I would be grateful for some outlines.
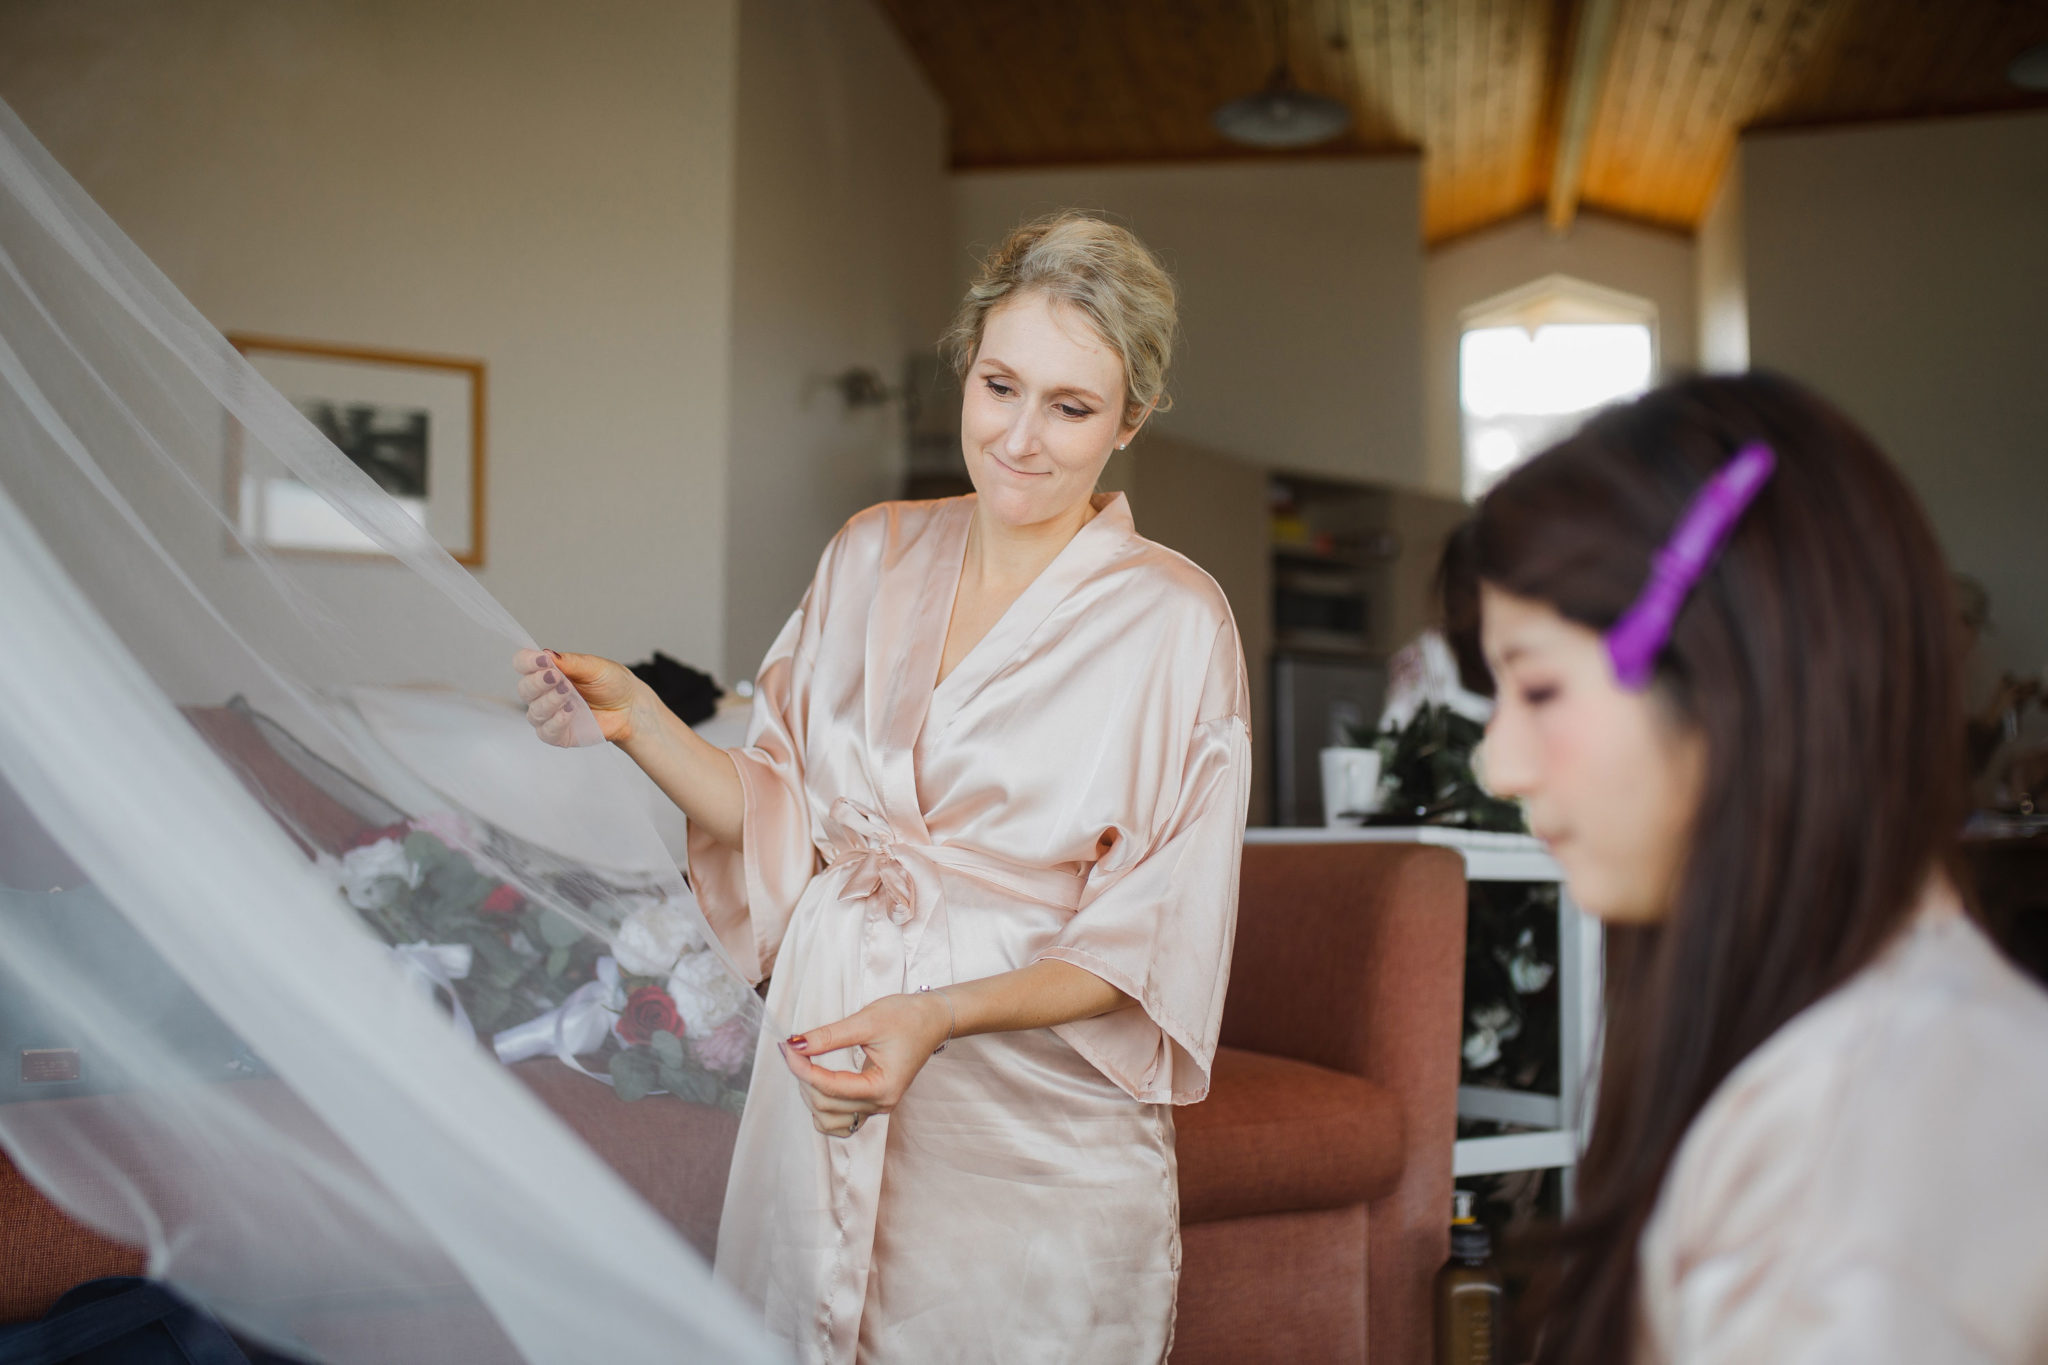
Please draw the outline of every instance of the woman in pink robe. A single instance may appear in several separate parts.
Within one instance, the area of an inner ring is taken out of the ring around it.
[[[559,724],[545,678],[557,668],[691,817],[690,872],[701,905],[733,955],[768,979],[770,1015],[804,1034],[763,1041],[725,1203],[718,1267],[811,1362],[1161,1361],[1170,1344],[1180,1242],[1171,1106],[1206,1094],[1230,958],[1249,773],[1246,681],[1237,634],[1224,596],[1203,571],[1136,533],[1125,499],[1091,491],[1113,445],[1127,442],[1159,399],[1172,323],[1170,284],[1134,238],[1099,221],[1072,215],[1021,229],[987,265],[957,329],[966,391],[962,446],[978,494],[942,502],[885,504],[854,517],[826,548],[811,587],[761,667],[748,746],[708,760],[668,725],[652,740],[646,704],[599,659],[541,655],[530,691],[536,725]],[[724,808],[706,797],[722,761],[737,775],[737,798]]]

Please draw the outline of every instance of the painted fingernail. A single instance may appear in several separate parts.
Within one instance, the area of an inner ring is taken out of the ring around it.
[[[800,1052],[806,1050],[807,1046],[806,1040],[800,1035],[796,1035],[787,1040],[788,1044],[792,1049]]]
[[[570,686],[566,681],[555,683],[555,689],[558,693],[567,694],[572,690]]]
[[[544,673],[544,682],[550,685],[554,685],[562,681],[557,674],[551,670]]]

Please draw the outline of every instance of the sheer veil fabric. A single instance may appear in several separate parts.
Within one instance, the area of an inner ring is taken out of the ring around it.
[[[418,524],[261,380],[0,105],[0,651],[14,680],[0,714],[0,1130],[0,1148],[74,1217],[147,1250],[151,1271],[273,1348],[333,1362],[771,1361],[781,1351],[706,1266],[763,1010],[707,927],[648,813],[659,794],[579,716],[584,748],[555,750],[536,742],[512,700],[511,655],[532,639]],[[297,482],[339,511],[389,557],[365,564],[270,554],[236,534],[224,490],[252,473]]]

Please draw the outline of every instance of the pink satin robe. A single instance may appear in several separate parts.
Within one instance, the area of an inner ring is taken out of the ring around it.
[[[1221,590],[1187,559],[1137,536],[1123,496],[1114,494],[943,682],[934,686],[975,500],[885,504],[854,517],[825,551],[811,589],[762,665],[748,747],[733,751],[745,794],[743,855],[693,833],[689,865],[700,902],[735,957],[771,975],[770,1016],[792,1030],[830,1023],[887,994],[995,975],[1049,957],[1082,966],[1134,997],[1139,1006],[1054,1028],[957,1039],[923,1068],[900,1106],[845,1140],[818,1135],[795,1082],[765,1034],[727,1193],[717,1265],[807,1362],[1134,1362],[1162,1360],[1170,1343],[1180,1249],[1172,1106],[1206,1094],[1230,960],[1249,773],[1246,683],[1237,633]]]
[[[1639,1248],[1641,1324],[1635,1365],[2044,1365],[2048,1351],[2048,999],[1966,916],[1955,890],[1939,883],[1926,891],[1912,924],[1871,965],[1779,1029],[1732,1072],[1695,1118],[1678,1149]]]

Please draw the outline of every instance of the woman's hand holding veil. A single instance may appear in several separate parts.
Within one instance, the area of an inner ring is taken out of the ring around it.
[[[520,650],[514,660],[519,695],[531,724],[542,741],[562,747],[575,747],[572,718],[573,700],[579,694],[598,724],[602,736],[630,756],[695,825],[734,850],[743,847],[744,794],[730,755],[695,733],[669,710],[648,686],[623,665],[604,657],[545,650]]]
[[[644,712],[661,706],[651,689],[623,665],[604,657],[551,651],[520,650],[515,657],[519,698],[526,704],[528,720],[543,741],[563,747],[574,747],[570,731],[571,697],[580,692],[607,741],[623,746],[631,741],[637,729],[645,729]]]

